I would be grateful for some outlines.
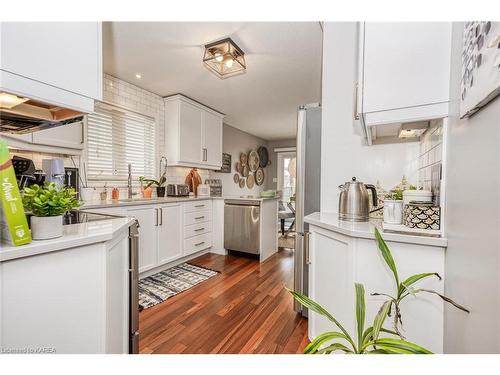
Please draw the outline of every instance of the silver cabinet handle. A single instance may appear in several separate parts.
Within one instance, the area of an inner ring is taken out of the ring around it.
[[[310,247],[309,243],[310,237],[310,232],[305,232],[304,235],[304,245],[305,263],[307,264],[311,264],[310,257]]]
[[[359,120],[360,118],[358,111],[358,82],[355,82],[354,89],[354,101],[353,116],[355,120]]]
[[[155,208],[155,214],[156,218],[155,222],[155,226],[158,226],[159,219],[158,218],[158,210],[159,209]]]
[[[204,226],[203,228],[199,228],[194,230],[196,232],[205,230]]]
[[[204,241],[201,242],[197,243],[196,242],[195,246],[200,246],[204,244],[206,242]]]
[[[198,216],[200,217],[195,217],[195,220],[197,220],[205,218],[205,216]]]
[[[205,148],[203,148],[203,161],[207,161],[207,149]]]
[[[163,209],[161,208],[159,208],[160,212],[160,226],[164,225],[163,224]]]
[[[205,207],[205,205],[203,204],[201,205],[196,205],[193,207],[198,208]]]

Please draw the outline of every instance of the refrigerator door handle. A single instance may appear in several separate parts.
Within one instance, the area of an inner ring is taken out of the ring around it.
[[[306,265],[312,264],[311,263],[310,256],[310,233],[311,232],[307,231],[304,233],[303,248],[304,246],[305,261]]]

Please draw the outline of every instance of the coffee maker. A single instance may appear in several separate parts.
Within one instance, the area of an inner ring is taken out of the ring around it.
[[[46,181],[55,183],[58,189],[64,187],[66,173],[65,172],[64,163],[64,159],[43,159],[42,162],[42,168],[46,175]]]

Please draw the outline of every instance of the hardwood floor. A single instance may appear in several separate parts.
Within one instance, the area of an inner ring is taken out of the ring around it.
[[[221,274],[140,313],[140,353],[301,353],[308,342],[307,333],[307,320],[293,311],[293,298],[284,288],[293,286],[293,252],[287,249],[283,249],[262,264],[256,260],[239,257],[208,254],[199,257],[189,263],[220,271]]]

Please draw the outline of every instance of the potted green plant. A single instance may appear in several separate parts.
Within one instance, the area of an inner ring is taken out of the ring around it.
[[[32,238],[36,240],[50,239],[62,236],[63,232],[63,215],[68,211],[72,209],[79,208],[80,204],[76,197],[77,193],[73,188],[57,188],[55,183],[45,183],[43,186],[35,185],[25,188],[23,194],[22,198],[25,211],[31,212],[33,216],[30,218]]]
[[[157,193],[157,197],[164,197],[165,195],[165,189],[166,177],[164,172],[160,178],[159,180],[149,179],[148,179],[143,176],[142,175],[139,179],[142,185],[146,185],[145,189],[151,188],[153,186],[157,187],[156,188]]]

